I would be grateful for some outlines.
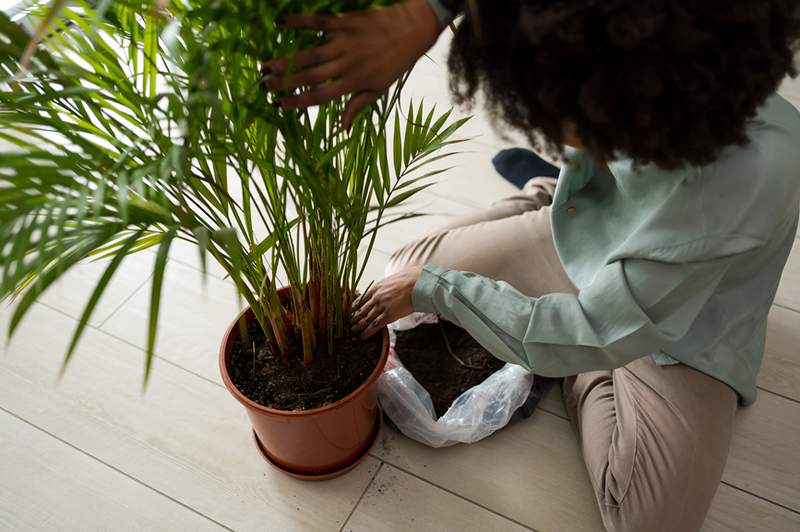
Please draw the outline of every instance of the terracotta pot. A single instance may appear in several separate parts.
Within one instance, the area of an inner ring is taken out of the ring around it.
[[[376,367],[364,383],[352,393],[335,403],[319,408],[303,411],[286,411],[269,408],[256,403],[245,396],[234,386],[229,376],[228,363],[235,345],[240,336],[239,320],[243,314],[248,323],[254,318],[252,310],[248,308],[233,321],[225,334],[220,351],[220,369],[225,386],[237,400],[245,406],[253,427],[256,445],[267,460],[289,475],[308,480],[322,480],[335,477],[345,473],[357,465],[366,455],[378,437],[382,420],[382,415],[377,403],[377,383],[388,357],[389,345],[388,330],[383,331],[383,344],[381,357]]]

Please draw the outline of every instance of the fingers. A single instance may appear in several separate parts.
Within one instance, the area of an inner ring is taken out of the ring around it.
[[[373,318],[376,305],[375,299],[370,297],[371,298],[362,298],[354,307],[353,319],[354,323],[354,329],[361,325],[364,327],[369,323],[362,323],[367,321],[371,315]]]
[[[371,322],[370,326],[362,333],[361,338],[363,339],[367,339],[371,337],[380,331],[389,324],[389,321],[386,314],[381,314]]]
[[[354,120],[359,113],[367,107],[375,102],[379,98],[381,93],[376,91],[365,91],[357,94],[352,97],[347,104],[341,118],[343,127],[349,131]]]
[[[344,67],[338,62],[330,62],[316,67],[304,70],[301,72],[286,76],[270,76],[266,78],[266,87],[273,91],[288,90],[292,90],[303,87],[311,87],[321,85],[325,82],[338,78],[341,74]]]
[[[364,305],[368,303],[374,293],[374,286],[370,286],[363,295],[357,294],[357,298],[354,300],[352,310],[356,315]]]
[[[312,87],[307,91],[297,94],[285,97],[280,100],[280,105],[285,109],[299,109],[323,104],[349,93],[348,86],[340,80],[336,80],[325,84]]]
[[[366,304],[354,317],[353,332],[357,333],[361,332],[361,337],[365,339],[371,336],[376,332],[389,323],[388,314],[383,305],[376,305],[373,300]]]
[[[286,72],[290,67],[296,74],[304,69],[329,62],[338,58],[342,55],[343,51],[342,47],[335,42],[331,42],[321,46],[297,52],[292,58],[286,57],[275,59],[266,63],[262,67],[262,72],[266,75],[273,77],[278,77]]]
[[[370,327],[374,327],[374,322],[380,317],[385,316],[385,305],[378,303],[379,298],[373,297],[375,292],[371,291],[357,301],[355,305],[355,311],[353,317],[353,331],[357,333],[363,331],[365,335]]]

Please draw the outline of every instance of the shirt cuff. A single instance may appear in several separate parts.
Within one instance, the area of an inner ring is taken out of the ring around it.
[[[428,264],[423,269],[412,291],[412,306],[415,311],[425,313],[438,314],[434,304],[434,296],[440,281],[440,276],[448,270],[432,264]]]
[[[453,10],[447,7],[439,0],[428,0],[429,5],[433,10],[440,24],[440,29],[444,29],[455,20],[457,13]]]

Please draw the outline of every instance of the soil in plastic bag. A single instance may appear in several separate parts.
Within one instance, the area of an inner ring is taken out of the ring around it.
[[[398,331],[395,350],[400,360],[422,386],[430,393],[437,419],[445,414],[455,399],[467,390],[481,383],[505,364],[487,351],[464,330],[454,324],[444,321],[437,324],[422,324],[408,331]]]
[[[229,368],[229,374],[233,383],[245,396],[259,404],[275,409],[293,411],[314,409],[333,403],[347,396],[364,383],[373,371],[381,356],[383,336],[379,334],[366,341],[350,338],[337,342],[334,346],[333,355],[327,353],[325,348],[317,350],[313,363],[307,365],[302,362],[302,343],[296,338],[291,338],[293,350],[288,367],[266,341],[263,333],[255,321],[248,327],[248,341],[240,341],[234,346]]]

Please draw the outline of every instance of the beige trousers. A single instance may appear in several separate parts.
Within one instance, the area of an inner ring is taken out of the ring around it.
[[[577,432],[583,456],[605,526],[609,531],[684,532],[699,530],[719,484],[729,448],[737,401],[734,391],[724,383],[684,365],[657,366],[648,355],[618,369],[585,373],[563,379],[563,396],[566,409]],[[406,245],[393,255],[389,270],[397,270],[407,265],[431,263],[444,267],[478,273],[494,279],[505,281],[532,297],[548,293],[577,291],[568,278],[555,251],[549,220],[549,208],[556,180],[537,177],[519,194],[499,202],[486,211],[460,220],[424,238]]]

